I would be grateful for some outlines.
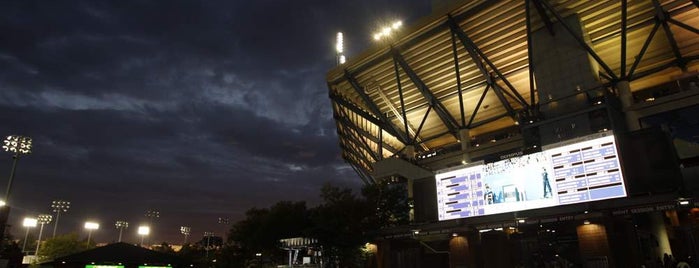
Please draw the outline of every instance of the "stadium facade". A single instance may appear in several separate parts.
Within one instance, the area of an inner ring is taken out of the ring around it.
[[[677,259],[695,259],[699,251],[699,202],[696,198],[699,170],[699,2],[647,0],[593,1],[522,0],[514,1],[440,1],[431,15],[329,71],[327,81],[343,157],[367,185],[387,180],[403,186],[412,203],[411,224],[378,231],[372,243],[376,267],[537,267],[556,264],[596,267],[638,267],[672,255]]]

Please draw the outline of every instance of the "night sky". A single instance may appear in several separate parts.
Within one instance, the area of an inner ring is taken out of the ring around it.
[[[179,226],[192,226],[192,240],[200,240],[205,230],[221,235],[229,227],[217,224],[217,217],[230,218],[232,223],[243,218],[245,211],[253,207],[265,208],[281,200],[306,201],[309,207],[319,203],[319,190],[323,183],[359,189],[362,183],[354,171],[341,159],[325,75],[335,64],[334,44],[336,31],[344,31],[349,59],[371,45],[371,34],[383,23],[400,18],[407,26],[430,13],[430,0],[371,0],[329,1],[325,0],[169,1],[16,1],[0,1],[0,135],[27,135],[34,139],[34,154],[20,158],[10,200],[13,206],[9,223],[16,238],[22,238],[25,230],[20,223],[24,217],[50,212],[51,201],[58,199],[72,201],[72,208],[59,219],[59,234],[74,232],[87,236],[82,226],[86,220],[96,220],[102,225],[92,236],[98,242],[116,241],[118,233],[114,226],[115,220],[127,220],[131,226],[124,233],[125,242],[140,242],[135,231],[149,209],[160,211],[161,216],[153,226],[152,242],[182,243]],[[0,192],[4,193],[12,159],[8,152],[0,160]],[[44,238],[51,235],[53,224],[44,228]]]

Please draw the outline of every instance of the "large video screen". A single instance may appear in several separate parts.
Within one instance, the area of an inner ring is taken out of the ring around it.
[[[623,197],[627,196],[614,137],[608,133],[604,135],[595,135],[569,142],[546,147],[542,152],[515,157],[487,164],[477,164],[440,171],[436,174],[436,184],[439,221],[548,207]]]

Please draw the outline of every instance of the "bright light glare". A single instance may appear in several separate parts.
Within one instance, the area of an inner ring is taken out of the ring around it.
[[[86,222],[84,226],[85,229],[91,230],[95,230],[99,228],[99,224],[94,222]]]
[[[393,29],[397,29],[401,27],[402,25],[402,21],[397,21],[393,23],[392,26]]]
[[[6,202],[4,200],[0,200],[0,207],[2,207],[6,205]]]
[[[387,27],[383,28],[381,33],[386,36],[388,36],[391,32],[392,29],[390,27]]]
[[[13,135],[9,135],[11,136],[7,136],[2,147],[6,151],[14,153],[25,154],[30,154],[32,147],[32,139],[28,137]]]
[[[37,226],[38,220],[34,218],[24,218],[23,225],[25,227],[35,227]]]
[[[346,61],[346,57],[343,55],[341,55],[339,59],[340,64],[344,64]]]
[[[138,234],[141,235],[149,235],[150,231],[150,227],[148,226],[139,226],[138,229]]]
[[[343,37],[343,33],[342,32],[338,32],[337,34],[336,49],[337,53],[343,53],[344,47]]]

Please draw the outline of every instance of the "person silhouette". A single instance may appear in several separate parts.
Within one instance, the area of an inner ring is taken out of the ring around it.
[[[549,198],[553,196],[552,190],[550,184],[548,177],[548,174],[545,167],[542,167],[542,176],[544,191],[544,198]]]
[[[486,204],[493,204],[494,202],[494,194],[490,188],[491,187],[487,184],[485,184],[485,191],[484,198],[486,202]]]

